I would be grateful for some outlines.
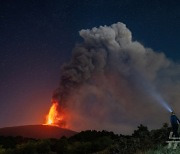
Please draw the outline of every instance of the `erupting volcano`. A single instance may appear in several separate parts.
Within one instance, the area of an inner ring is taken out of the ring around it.
[[[65,121],[65,114],[63,110],[59,105],[58,101],[54,100],[53,98],[52,100],[52,104],[49,110],[49,112],[46,117],[46,121],[44,125],[56,126],[59,127],[63,128],[67,128]]]
[[[38,125],[29,125],[10,127],[0,128],[0,136],[20,136],[30,138],[44,139],[49,138],[56,138],[58,139],[62,137],[63,136],[69,137],[74,135],[78,132],[76,132],[66,128],[68,128],[66,122],[67,118],[65,110],[59,103],[56,99],[52,99],[52,104],[47,115],[46,116],[46,120],[44,124]]]

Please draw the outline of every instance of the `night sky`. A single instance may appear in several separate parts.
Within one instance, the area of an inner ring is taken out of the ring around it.
[[[76,43],[81,41],[78,32],[82,29],[97,27],[101,25],[110,25],[119,21],[125,23],[132,32],[133,40],[137,40],[147,47],[150,47],[157,51],[163,51],[169,59],[179,63],[180,57],[180,36],[180,1],[176,0],[89,0],[27,0],[0,0],[0,127],[28,124],[32,124],[43,123],[46,114],[51,104],[50,100],[54,89],[58,87],[61,65],[69,60],[71,56],[71,52]]]

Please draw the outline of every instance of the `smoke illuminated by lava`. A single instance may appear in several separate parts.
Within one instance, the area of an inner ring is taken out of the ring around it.
[[[53,103],[48,115],[46,123],[48,125],[56,125],[60,127],[68,127],[74,130],[78,131],[90,129],[115,131],[114,132],[120,133],[121,131],[130,133],[138,125],[142,123],[153,128],[160,127],[161,121],[167,121],[169,115],[165,109],[169,107],[165,101],[166,100],[172,108],[178,108],[180,85],[179,77],[180,75],[180,65],[169,60],[163,52],[157,52],[150,48],[145,47],[140,42],[133,40],[132,34],[125,24],[120,22],[107,26],[95,27],[91,29],[82,29],[79,33],[84,40],[76,45],[72,52],[72,56],[70,61],[62,65],[61,72],[60,81],[52,97]]]
[[[46,115],[46,120],[45,125],[55,126],[60,127],[66,128],[66,126],[64,118],[65,118],[64,113],[61,108],[61,111],[59,105],[59,104],[56,100],[52,100],[52,104],[49,110],[49,112],[47,116]]]

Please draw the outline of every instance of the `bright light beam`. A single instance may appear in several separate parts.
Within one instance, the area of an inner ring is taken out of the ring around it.
[[[144,91],[146,91],[157,103],[158,101],[158,104],[165,108],[167,111],[172,112],[172,108],[169,106],[168,102],[165,101],[162,97],[155,89],[153,86],[142,74],[138,73],[138,71],[136,71],[134,72],[136,81],[138,81],[138,86],[141,85],[143,86]]]
[[[168,103],[160,96],[161,95],[153,91],[151,94],[157,101],[157,102],[163,106],[167,111],[172,112],[172,110]]]

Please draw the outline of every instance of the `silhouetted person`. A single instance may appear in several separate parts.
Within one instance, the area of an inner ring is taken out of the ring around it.
[[[179,128],[180,121],[174,113],[175,112],[171,112],[171,116],[170,119],[173,132],[173,136],[178,137],[179,137],[178,130],[178,126]]]

